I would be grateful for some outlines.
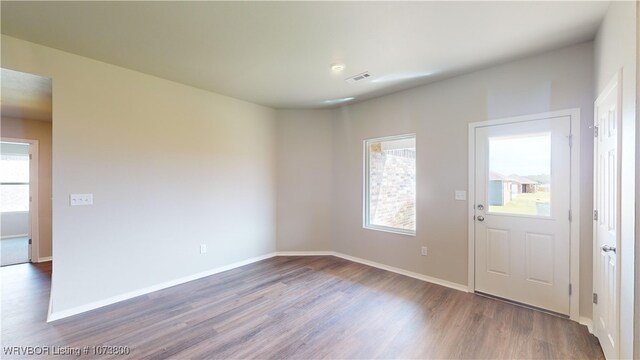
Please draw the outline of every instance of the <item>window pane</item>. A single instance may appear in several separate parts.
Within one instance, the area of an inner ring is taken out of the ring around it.
[[[550,190],[551,160],[551,137],[550,133],[508,137],[489,138],[489,177],[488,186],[489,212],[509,214],[544,216],[550,216],[550,202],[551,194]]]
[[[369,183],[368,195],[369,214],[368,224],[412,231],[416,230],[415,190],[416,186],[416,155],[415,136],[405,138],[383,141],[372,140],[367,142],[368,149],[369,173]]]
[[[29,211],[29,185],[0,185],[0,212],[25,211]]]
[[[29,159],[28,155],[24,155],[2,154],[0,157],[0,182],[29,182]]]

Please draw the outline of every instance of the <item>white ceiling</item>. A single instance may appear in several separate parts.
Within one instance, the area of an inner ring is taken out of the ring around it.
[[[0,92],[1,103],[0,110],[2,117],[48,121],[52,121],[52,83],[50,79],[30,74],[4,69],[0,69],[0,76],[1,87]]]
[[[1,2],[1,31],[5,34],[222,94],[277,108],[331,107],[337,105],[336,99],[351,97],[356,101],[423,84],[478,68],[593,39],[609,2],[578,1],[570,2],[242,2],[48,2]],[[369,70],[373,77],[354,84],[346,83],[343,78]],[[331,73],[331,63],[345,63],[347,68],[341,73]]]

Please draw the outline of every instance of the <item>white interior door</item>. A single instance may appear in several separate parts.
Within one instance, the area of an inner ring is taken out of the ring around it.
[[[570,116],[479,127],[475,130],[475,261],[475,290],[477,291],[567,315],[570,309],[570,163],[571,129]]]
[[[594,123],[596,134],[594,145],[595,190],[594,195],[594,235],[595,239],[594,262],[594,333],[599,339],[605,355],[609,359],[618,358],[619,317],[618,313],[620,273],[617,266],[618,260],[617,246],[619,237],[619,207],[620,203],[619,192],[620,171],[619,140],[619,96],[618,85],[615,80],[595,102],[595,114]]]

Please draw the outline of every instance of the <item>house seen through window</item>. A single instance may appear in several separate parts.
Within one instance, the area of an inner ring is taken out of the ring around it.
[[[550,216],[551,202],[551,133],[505,137],[493,137],[489,139],[489,175],[488,190],[489,212],[493,213],[517,215]]]
[[[370,229],[395,232],[414,235],[416,230],[416,140],[415,135],[405,135],[401,136],[365,140],[365,192],[364,227]]]

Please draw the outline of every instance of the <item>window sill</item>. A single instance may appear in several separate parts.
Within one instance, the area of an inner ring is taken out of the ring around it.
[[[401,235],[416,236],[416,231],[414,230],[409,230],[394,228],[382,226],[370,225],[364,225],[363,227],[364,229],[378,231],[390,233],[397,234]]]

